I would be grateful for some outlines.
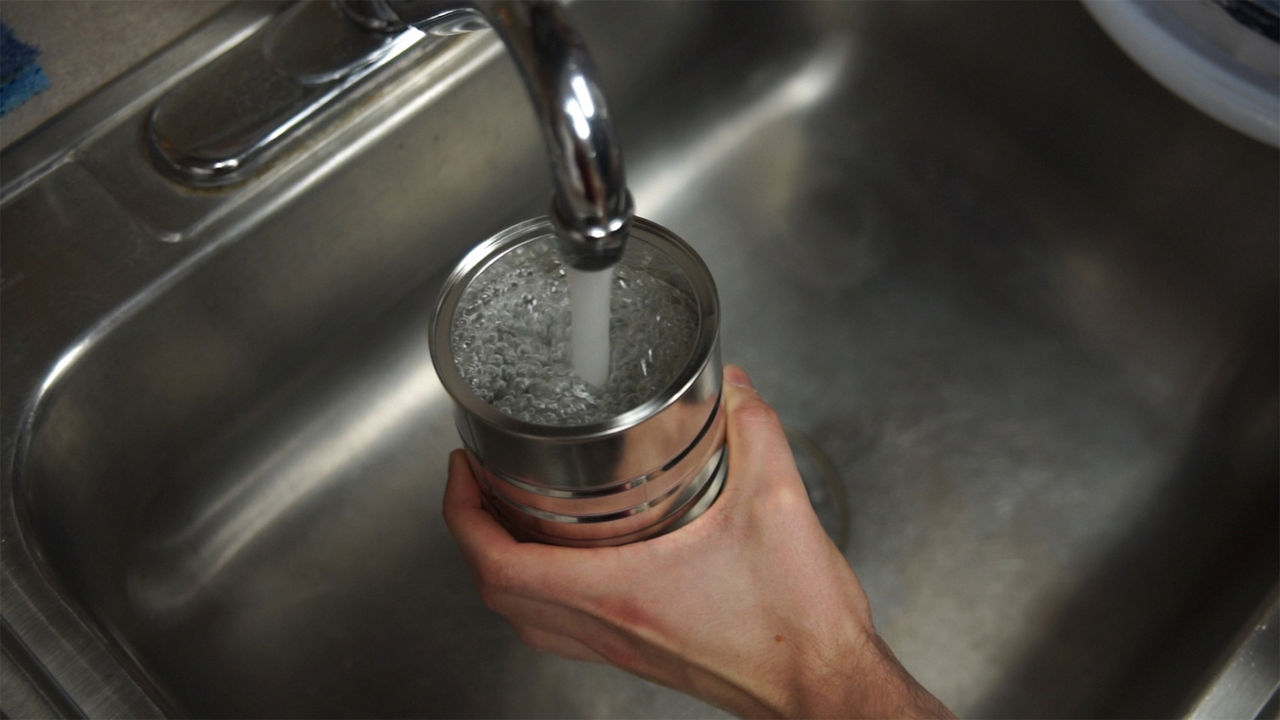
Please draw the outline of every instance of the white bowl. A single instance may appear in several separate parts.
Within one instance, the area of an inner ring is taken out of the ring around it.
[[[1240,20],[1217,2],[1154,2],[1134,0],[1083,0],[1085,7],[1104,30],[1136,62],[1170,90],[1215,119],[1259,141],[1280,147],[1280,45],[1261,31]],[[1266,17],[1273,10],[1259,3],[1239,0],[1235,3]]]

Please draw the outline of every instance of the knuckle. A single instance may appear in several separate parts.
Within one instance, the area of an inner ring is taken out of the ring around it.
[[[779,426],[779,419],[777,413],[770,405],[759,399],[752,399],[741,404],[734,413],[736,421],[745,426],[757,428],[771,428]]]
[[[764,492],[765,500],[764,504],[779,512],[791,513],[798,512],[808,514],[813,512],[811,503],[801,481],[797,478],[793,481],[789,478],[783,478],[784,481],[772,483]]]
[[[546,636],[541,632],[527,626],[519,625],[514,625],[518,638],[522,644],[536,651],[546,651],[549,649]]]
[[[508,562],[501,561],[490,562],[488,581],[494,588],[502,592],[513,592],[519,590],[520,586],[519,578],[520,574],[517,567]]]
[[[482,551],[475,559],[475,569],[479,585],[483,593],[499,596],[510,593],[518,589],[518,569],[505,559],[502,555],[492,552]]]
[[[502,591],[485,582],[481,577],[478,589],[480,593],[480,601],[485,607],[496,612],[502,611]]]

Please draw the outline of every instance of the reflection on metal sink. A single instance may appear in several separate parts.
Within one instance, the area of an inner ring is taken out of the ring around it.
[[[1163,716],[1187,710],[1277,580],[1277,153],[1187,108],[1123,57],[1076,4],[577,4],[569,11],[593,48],[619,124],[638,212],[682,234],[707,260],[722,292],[724,357],[747,367],[788,424],[827,453],[849,497],[847,554],[867,587],[881,632],[916,677],[962,716]],[[194,192],[169,183],[148,164],[139,129],[155,93],[277,9],[241,5],[6,156],[3,235],[5,640],[22,652],[51,702],[94,714],[167,712],[208,716],[707,716],[714,710],[618,672],[532,653],[480,602],[438,514],[447,452],[457,444],[449,407],[427,356],[427,320],[443,274],[467,248],[509,223],[541,213],[549,193],[539,138],[514,71],[487,33],[447,39],[411,61],[255,177],[223,190]]]

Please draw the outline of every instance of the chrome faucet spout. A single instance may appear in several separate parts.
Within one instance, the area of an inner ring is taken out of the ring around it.
[[[534,107],[549,158],[555,189],[550,211],[567,263],[580,269],[602,269],[615,263],[621,255],[633,215],[633,201],[627,189],[620,145],[592,59],[585,45],[558,3],[544,1],[484,0],[465,2],[426,0],[348,0],[342,5],[345,14],[371,29],[393,31],[410,25],[435,34],[464,32],[480,28],[480,18],[495,30],[516,64]]]

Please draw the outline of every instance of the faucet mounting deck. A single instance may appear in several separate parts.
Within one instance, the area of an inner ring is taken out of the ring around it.
[[[216,187],[240,181],[274,155],[288,139],[315,122],[341,95],[417,42],[422,33],[448,35],[492,26],[514,60],[535,110],[550,162],[555,190],[549,213],[558,232],[566,262],[580,269],[602,269],[615,263],[621,255],[633,213],[617,136],[587,48],[557,3],[502,0],[471,2],[347,0],[336,4],[300,3],[267,28],[264,41],[229,53],[160,99],[148,121],[148,142],[158,167],[181,182],[200,187]]]

